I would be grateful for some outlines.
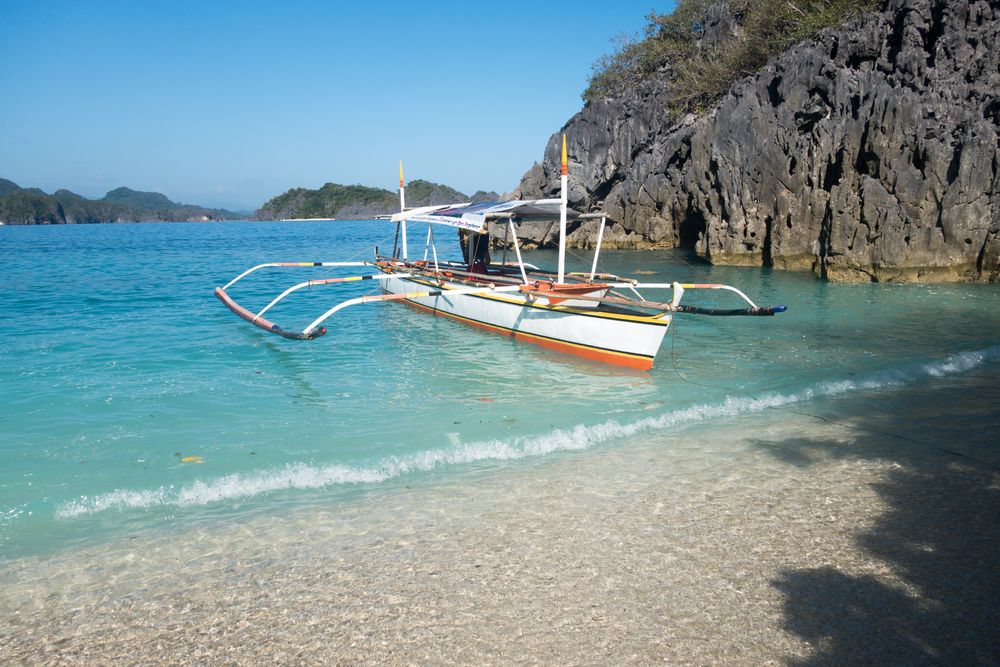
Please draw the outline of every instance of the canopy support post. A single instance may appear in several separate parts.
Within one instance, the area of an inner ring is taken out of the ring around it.
[[[518,264],[521,274],[523,282],[525,285],[529,284],[520,251],[517,236],[513,226],[513,220],[508,218],[508,229],[514,245]]]
[[[509,225],[505,230],[505,235],[503,252],[502,263],[506,267],[507,262],[509,243],[510,229]]]
[[[408,258],[407,235],[406,220],[400,220],[401,232],[401,247],[402,259],[406,260]],[[401,213],[405,211],[405,189],[404,184],[402,163],[400,160],[400,180],[399,184],[400,208]]]
[[[602,216],[599,229],[594,255],[591,273],[590,276],[590,281],[592,282],[596,273],[597,264],[603,238],[606,217]]]
[[[433,225],[428,225],[429,234],[431,241],[431,247],[433,255],[433,259],[436,272],[441,273],[438,265],[438,258],[436,250],[436,240],[433,235]]]

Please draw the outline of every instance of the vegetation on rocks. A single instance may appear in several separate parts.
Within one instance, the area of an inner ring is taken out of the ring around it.
[[[594,66],[589,85],[583,95],[585,101],[590,102],[616,95],[658,73],[666,73],[669,79],[667,106],[673,112],[698,110],[720,99],[734,82],[759,70],[769,58],[825,27],[838,25],[851,16],[875,8],[878,0],[681,0],[671,14],[650,13],[643,39],[624,40],[616,52],[602,57]]]

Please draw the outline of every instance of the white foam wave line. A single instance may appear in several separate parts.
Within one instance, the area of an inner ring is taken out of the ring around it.
[[[403,457],[390,457],[371,467],[336,465],[317,467],[295,462],[279,469],[252,474],[233,474],[206,481],[197,481],[181,488],[165,487],[149,490],[119,490],[66,502],[55,511],[58,518],[68,518],[110,510],[140,509],[161,506],[195,506],[292,489],[315,489],[338,485],[379,483],[411,473],[429,471],[436,468],[488,461],[502,461],[542,456],[559,451],[585,450],[608,441],[685,424],[758,413],[764,410],[855,391],[895,387],[929,377],[940,377],[967,372],[987,362],[1000,361],[1000,345],[982,350],[955,354],[939,362],[918,365],[909,369],[875,373],[865,379],[821,382],[796,394],[769,394],[754,398],[728,397],[721,403],[698,405],[623,424],[612,420],[592,426],[579,425],[571,429],[559,429],[542,436],[464,443],[449,449],[434,449]]]

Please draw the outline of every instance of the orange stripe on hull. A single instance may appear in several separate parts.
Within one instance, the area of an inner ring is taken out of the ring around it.
[[[516,331],[470,319],[441,310],[429,307],[407,299],[406,304],[435,315],[450,318],[468,325],[496,333],[522,341],[529,342],[549,349],[599,362],[640,370],[650,370],[653,366],[653,358],[644,357],[587,347],[534,335],[529,333]]]

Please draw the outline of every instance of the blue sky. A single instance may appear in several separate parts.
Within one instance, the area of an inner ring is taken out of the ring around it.
[[[328,181],[394,188],[399,158],[404,161],[407,179],[424,178],[471,192],[477,189],[510,190],[543,151],[546,139],[583,106],[580,98],[595,60],[612,49],[615,36],[640,32],[650,11],[668,12],[675,3],[649,0],[516,2],[485,4],[470,2],[186,2],[0,0],[0,177],[50,192],[63,186],[91,198],[119,186],[162,192],[180,202],[251,209],[292,186],[317,187]]]

